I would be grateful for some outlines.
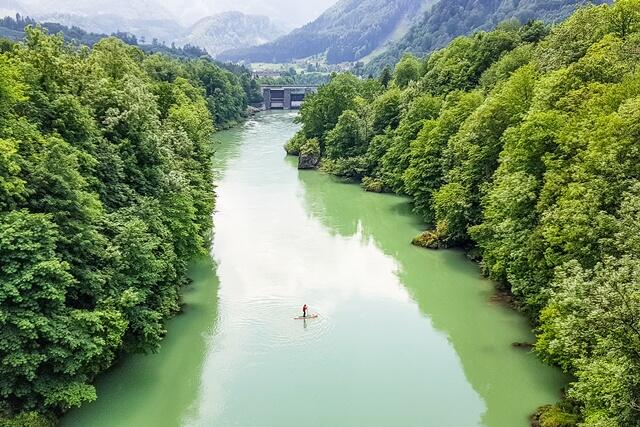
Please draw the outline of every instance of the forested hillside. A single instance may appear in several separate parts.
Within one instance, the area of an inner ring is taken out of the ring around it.
[[[536,18],[546,23],[553,23],[568,17],[578,6],[589,3],[597,4],[611,2],[607,0],[524,0],[520,1],[500,0],[453,0],[438,2],[430,9],[412,26],[404,37],[396,43],[392,44],[386,51],[372,60],[366,67],[366,71],[377,75],[385,65],[394,65],[400,59],[403,54],[408,52],[419,56],[423,56],[435,50],[443,47],[457,36],[470,34],[477,31],[485,31],[493,29],[500,22],[511,19],[516,19],[523,24]]]
[[[48,36],[40,29],[27,29],[26,40],[18,43],[2,42],[0,53],[0,426],[43,426],[68,409],[96,399],[92,380],[124,353],[157,351],[164,333],[164,320],[179,310],[179,290],[186,282],[185,270],[190,258],[204,252],[211,227],[213,196],[210,161],[214,123],[221,127],[243,116],[247,100],[239,78],[207,60],[180,61],[158,54],[150,55],[113,37],[101,40],[91,48],[66,45],[60,36]]]
[[[369,191],[390,191],[410,196],[415,211],[430,227],[413,242],[430,248],[464,246],[481,261],[484,273],[513,295],[518,307],[529,315],[537,333],[536,352],[546,361],[562,368],[573,378],[562,403],[541,409],[536,417],[542,426],[640,426],[640,47],[640,0],[618,0],[615,4],[584,7],[550,30],[538,20],[523,26],[506,22],[494,30],[457,38],[422,61],[407,55],[399,62],[393,75],[384,74],[380,80],[360,80],[348,74],[340,75],[307,99],[301,111],[302,129],[285,149],[291,154],[301,154],[307,163],[319,151],[324,171],[360,181]]]
[[[76,26],[68,26],[55,22],[39,22],[32,18],[17,14],[15,19],[9,16],[0,19],[0,37],[4,37],[15,41],[21,40],[25,37],[25,33],[24,29],[29,26],[34,26],[39,25],[44,28],[51,34],[55,34],[62,33],[65,39],[69,43],[80,44],[91,46],[109,35],[105,34],[88,32]],[[207,56],[207,52],[202,48],[185,43],[184,47],[168,46],[155,40],[148,44],[141,43],[135,34],[120,31],[110,34],[129,44],[137,46],[147,53],[164,53],[175,57],[192,59]]]
[[[424,0],[342,0],[314,21],[272,42],[249,48],[228,50],[219,56],[220,60],[233,61],[264,62],[284,63],[318,54],[326,55],[326,60],[330,64],[357,60],[365,56],[381,45],[401,23],[412,19],[428,1]]]

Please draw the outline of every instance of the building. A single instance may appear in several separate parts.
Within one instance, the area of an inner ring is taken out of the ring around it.
[[[264,110],[281,109],[287,110],[294,109],[300,109],[306,95],[317,91],[317,86],[263,86],[262,89],[264,101]]]

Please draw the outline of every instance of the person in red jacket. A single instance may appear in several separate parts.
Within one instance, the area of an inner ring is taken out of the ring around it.
[[[304,304],[302,309],[303,313],[303,316],[301,317],[307,317],[308,306],[305,304]]]

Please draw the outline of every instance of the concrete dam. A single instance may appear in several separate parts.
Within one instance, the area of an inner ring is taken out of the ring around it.
[[[317,91],[317,86],[263,86],[262,90],[264,101],[264,110],[281,109],[286,110],[299,109],[304,101],[305,96],[309,94]]]

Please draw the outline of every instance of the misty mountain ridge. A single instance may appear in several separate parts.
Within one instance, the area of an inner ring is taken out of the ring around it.
[[[300,26],[317,17],[337,0],[315,0],[311,2],[302,2],[298,0],[214,0],[79,0],[0,0],[0,10],[3,15],[14,16],[16,12],[38,18],[42,16],[56,14],[90,17],[98,15],[114,15],[133,20],[175,20],[183,27],[188,28],[204,17],[216,15],[228,11],[238,11],[247,15],[261,15],[268,16],[275,22],[285,23],[287,30]]]
[[[205,48],[210,55],[215,56],[221,52],[229,49],[249,47],[266,43],[285,33],[281,26],[274,24],[268,16],[254,15],[248,15],[235,11],[231,11],[203,18],[189,28],[186,35],[177,40],[178,45],[190,44]]]
[[[0,15],[5,16],[14,16],[18,13],[24,16],[29,16],[40,22],[54,22],[70,27],[75,26],[94,33],[128,32],[149,40],[156,39],[170,43],[176,36],[183,34],[184,28],[174,18],[171,12],[163,6],[163,2],[159,0],[94,0],[90,2],[71,0],[5,0],[5,8],[0,7]]]
[[[247,15],[237,11],[225,12],[211,16],[206,16],[190,26],[184,26],[174,19],[168,11],[160,6],[157,0],[132,0],[132,8],[127,8],[125,0],[119,0],[110,4],[101,0],[96,3],[96,9],[91,11],[84,7],[75,8],[73,13],[69,12],[71,1],[62,1],[57,12],[50,12],[54,7],[54,1],[39,2],[38,13],[31,13],[32,9],[24,4],[30,0],[6,0],[0,11],[1,16],[14,16],[18,13],[23,16],[30,16],[41,22],[53,22],[69,27],[77,27],[89,32],[101,34],[110,34],[116,32],[126,32],[137,36],[141,41],[150,43],[154,40],[168,44],[183,46],[188,44],[206,49],[209,54],[213,56],[222,51],[233,48],[251,46],[266,43],[285,33],[283,26],[274,24],[267,16]],[[146,8],[155,8],[153,13],[143,13]],[[126,10],[131,13],[123,15]]]
[[[377,74],[385,65],[393,66],[406,51],[422,57],[442,47],[458,36],[492,29],[503,20],[516,19],[523,24],[530,20],[538,19],[548,23],[558,22],[571,14],[577,7],[589,3],[603,3],[611,0],[446,0],[341,0],[315,20],[269,43],[248,48],[234,48],[217,56],[223,60],[239,62],[264,62],[285,63],[322,54],[329,65],[344,62],[365,61],[365,72]]]
[[[124,18],[118,15],[107,14],[91,15],[76,15],[72,14],[52,13],[54,14],[36,15],[38,21],[47,22],[55,22],[70,27],[75,26],[91,32],[109,34],[113,32],[127,32],[135,35],[150,42],[154,39],[168,43],[174,41],[175,37],[183,34],[185,30],[182,26],[175,21],[170,19],[142,19]]]
[[[277,62],[284,63],[320,54],[325,55],[329,64],[358,60],[366,56],[384,44],[403,27],[409,29],[408,23],[431,4],[432,0],[341,0],[313,21],[269,43],[249,48],[232,49],[221,54],[220,59],[234,61],[263,62]]]
[[[164,2],[160,0],[96,0],[88,1],[66,0],[20,0],[27,12],[41,18],[56,14],[86,17],[92,17],[104,15],[109,16],[116,16],[127,19],[136,20],[174,20],[174,16],[168,8],[164,6]]]
[[[444,47],[457,36],[470,34],[479,31],[490,31],[501,22],[511,19],[516,19],[523,24],[531,20],[537,19],[549,23],[559,22],[567,17],[582,5],[592,3],[610,3],[612,0],[521,0],[517,1],[507,0],[441,0],[425,13],[402,38],[391,45],[382,53],[373,58],[367,65],[366,72],[375,74],[385,66],[392,66],[407,52],[420,56],[424,56],[437,49]]]

